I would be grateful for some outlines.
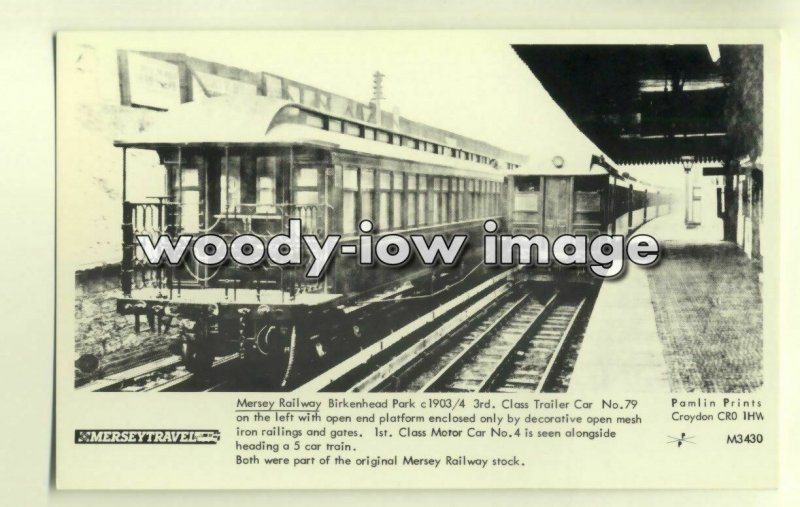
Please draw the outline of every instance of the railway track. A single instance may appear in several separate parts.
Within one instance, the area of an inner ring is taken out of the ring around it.
[[[575,328],[589,295],[588,291],[565,288],[560,291],[548,286],[514,285],[506,275],[500,275],[408,323],[355,356],[347,359],[298,389],[304,391],[319,391],[336,384],[336,391],[367,392],[542,392],[563,369],[563,362],[558,361]],[[230,390],[238,385],[236,370],[239,353],[215,359],[210,375],[201,378],[187,371],[177,356],[156,360],[82,386],[80,390],[96,392],[137,392]],[[400,291],[411,292],[407,286]]]
[[[175,356],[150,362],[102,379],[84,385],[78,390],[93,392],[148,392],[179,391],[197,381],[197,377],[183,366],[179,357]],[[212,373],[219,371],[224,367],[232,364],[240,355],[236,353],[217,358],[212,365]],[[212,390],[218,385],[212,381],[201,390]]]
[[[352,387],[350,391],[423,392],[541,392],[555,373],[557,361],[584,306],[587,296],[555,291],[540,293],[528,292],[519,286],[507,291],[502,297],[477,303],[460,317],[461,322],[435,337],[428,337],[399,357],[388,367],[380,369]]]

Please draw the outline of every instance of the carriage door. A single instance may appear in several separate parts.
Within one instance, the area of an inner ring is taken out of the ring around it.
[[[570,177],[545,177],[544,230],[544,234],[552,240],[559,235],[568,233],[571,204],[570,193]]]

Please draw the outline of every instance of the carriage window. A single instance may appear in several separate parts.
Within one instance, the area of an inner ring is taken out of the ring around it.
[[[173,178],[173,195],[176,195],[180,204],[180,224],[183,232],[194,232],[199,230],[200,226],[200,204],[199,171],[197,168],[192,168],[184,167],[181,171],[181,175],[180,186],[178,183],[178,178]]]
[[[392,175],[389,173],[384,171],[380,173],[380,178],[379,180],[381,190],[389,190],[391,186]]]
[[[453,195],[450,191],[452,183],[448,178],[442,178],[442,201],[439,207],[439,211],[441,212],[441,216],[439,220],[445,225],[450,220],[450,210],[452,210],[455,205],[453,201]]]
[[[333,119],[329,119],[328,126],[328,130],[332,131],[333,132],[341,132],[342,130],[342,122],[339,120]]]
[[[389,211],[390,207],[389,198],[390,200],[391,180],[391,174],[387,172],[383,171],[379,173],[379,185],[380,189],[379,198],[380,199],[379,206],[379,227],[384,230],[390,229]]]
[[[514,203],[515,204],[514,209],[517,211],[527,211],[534,212],[538,211],[539,205],[538,193],[533,192],[527,193],[518,192],[515,196]]]
[[[420,225],[424,225],[429,222],[427,218],[428,202],[428,197],[426,191],[428,187],[427,183],[428,179],[426,175],[419,175],[417,185],[418,189],[417,207],[418,205],[417,216],[417,223]]]
[[[257,183],[257,204],[259,205],[274,206],[275,202],[275,184],[274,177],[263,176],[259,176]],[[259,212],[266,211],[259,208]]]
[[[398,228],[402,227],[402,207],[403,185],[403,173],[395,173],[393,176],[392,199],[392,228]]]
[[[390,137],[388,133],[383,131],[377,131],[376,136],[376,140],[380,142],[389,143],[390,141]]]
[[[241,204],[241,157],[237,156],[221,157],[220,197],[221,210],[233,210]],[[225,166],[229,163],[229,167]]]
[[[484,216],[485,214],[483,206],[483,195],[482,190],[483,180],[475,180],[475,190],[474,194],[475,204],[475,216],[479,218]]]
[[[358,176],[357,169],[353,168],[346,168],[343,174],[343,186],[345,190],[349,190],[356,191],[358,188]]]
[[[433,178],[432,184],[432,188],[430,194],[430,214],[431,218],[430,223],[435,224],[439,223],[440,219],[440,211],[439,213],[440,205],[441,183],[441,178]]]
[[[344,123],[344,133],[348,135],[360,137],[361,133],[361,129],[359,125],[349,122]]]
[[[357,218],[360,220],[367,219],[374,220],[373,214],[374,182],[374,172],[370,169],[362,169],[360,174],[361,216]]]
[[[343,175],[343,233],[347,234],[355,232],[357,219],[356,214],[356,196],[358,189],[358,171],[354,168],[345,168]]]
[[[401,136],[400,136],[396,134],[392,136],[392,144],[397,145],[401,145]]]
[[[415,148],[416,148],[416,141],[413,139],[405,137],[403,137],[402,140],[402,144],[404,147]]]
[[[417,176],[413,174],[406,174],[407,198],[406,208],[407,212],[406,225],[410,227],[416,225],[417,207]]]
[[[465,204],[466,200],[466,193],[462,190],[464,190],[464,180],[459,178],[458,183],[458,193],[456,194],[457,212],[457,216],[453,218],[455,218],[458,220],[464,220],[466,217],[466,209]]]
[[[470,180],[467,182],[468,200],[468,207],[467,212],[468,218],[478,218],[477,207],[477,202],[475,190],[476,190],[476,180]]]
[[[365,127],[364,130],[364,138],[367,139],[374,140],[375,135],[375,131],[371,128]]]
[[[450,210],[451,220],[463,220],[465,217],[464,202],[463,200],[464,192],[461,191],[463,182],[462,178],[457,180],[452,180],[451,187],[451,195],[454,199],[454,204]]]
[[[295,172],[295,185],[298,187],[317,187],[318,183],[318,169],[314,168],[302,168]]]
[[[256,164],[257,177],[256,184],[256,196],[257,212],[262,213],[266,213],[273,212],[276,201],[276,186],[275,181],[277,170],[278,157],[271,156],[269,157],[256,157]]]
[[[311,113],[307,113],[305,119],[306,124],[316,128],[320,128],[320,129],[324,127],[324,120],[321,116]]]
[[[417,196],[416,192],[409,191],[407,195],[407,203],[406,212],[407,210],[406,222],[408,227],[412,227],[416,225],[417,200]]]
[[[301,168],[295,171],[294,176],[295,181],[294,186],[295,190],[294,195],[294,204],[305,206],[317,204],[319,196],[317,189],[319,169],[315,168]]]

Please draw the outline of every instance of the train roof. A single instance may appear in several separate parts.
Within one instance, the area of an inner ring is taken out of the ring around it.
[[[164,110],[174,108],[174,103],[167,107],[162,103],[152,103],[153,98],[146,94],[138,94],[135,101],[132,95],[131,82],[138,82],[146,87],[154,85],[149,80],[149,74],[140,69],[132,72],[129,62],[129,58],[137,58],[138,65],[148,69],[156,62],[180,67],[189,71],[179,73],[177,86],[181,88],[181,101],[188,102],[223,95],[257,95],[277,98],[310,106],[327,115],[348,121],[367,122],[373,127],[410,137],[505,161],[510,168],[526,163],[527,155],[504,149],[489,143],[407,118],[396,109],[385,111],[376,120],[374,104],[366,103],[305,83],[267,72],[256,72],[220,63],[203,60],[180,53],[170,53],[128,50],[119,50],[120,65],[119,69],[123,103]]]
[[[618,184],[633,185],[634,190],[644,190],[650,187],[656,188],[656,186],[640,180],[626,172],[622,172],[606,161],[604,157],[591,154],[581,154],[584,156],[564,156],[556,155],[551,158],[543,158],[536,162],[507,173],[511,175],[550,176],[610,176],[616,178]]]
[[[223,96],[199,101],[185,103],[160,114],[141,131],[115,141],[116,146],[125,147],[154,148],[170,145],[211,144],[241,144],[264,143],[267,131],[275,116],[285,107],[292,103],[278,99],[250,100],[234,96]]]
[[[601,162],[601,158],[591,154],[569,155],[555,155],[536,160],[532,158],[531,163],[509,173],[519,175],[544,176],[588,176],[609,175],[618,177],[622,177],[620,173],[609,164]]]
[[[284,109],[292,107],[326,116],[330,114],[296,102],[261,96],[242,96],[228,95],[183,104],[161,114],[142,131],[115,141],[115,146],[132,148],[155,149],[172,146],[205,145],[239,145],[272,144],[276,145],[303,144],[309,145],[451,168],[461,173],[501,179],[506,172],[485,164],[327,130],[304,124],[288,123],[275,123],[275,119]],[[374,124],[348,119],[342,120],[376,129]],[[394,134],[411,137],[401,133]]]

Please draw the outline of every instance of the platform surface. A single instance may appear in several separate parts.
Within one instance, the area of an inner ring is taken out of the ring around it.
[[[639,266],[628,266],[624,275],[614,280],[604,282],[598,296],[580,348],[568,389],[568,393],[657,392],[670,392],[669,379],[662,346],[658,334],[646,273]]]
[[[643,268],[628,263],[625,274],[618,279],[604,282],[585,333],[568,389],[569,393],[640,392],[737,392],[757,389],[762,383],[761,365],[763,342],[761,334],[762,307],[759,271],[735,244],[721,241],[721,226],[714,222],[686,229],[682,214],[674,213],[653,220],[635,232],[651,234],[661,243],[663,256],[656,266]]]

